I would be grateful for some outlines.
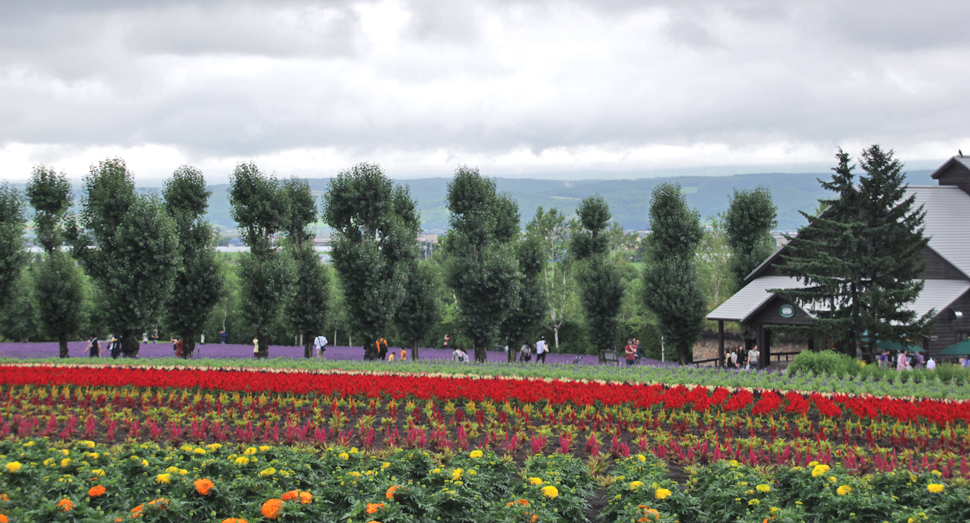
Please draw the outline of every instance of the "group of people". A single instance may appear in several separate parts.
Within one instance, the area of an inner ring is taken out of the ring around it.
[[[932,357],[925,359],[922,353],[914,352],[899,351],[894,357],[889,350],[886,350],[877,357],[877,364],[881,367],[885,367],[889,368],[893,366],[899,371],[918,369],[926,368],[925,369],[932,370],[936,368],[936,362]]]
[[[761,364],[760,361],[760,351],[757,345],[754,345],[751,350],[745,350],[742,344],[733,349],[728,349],[725,353],[724,367],[728,369],[759,369]]]
[[[118,338],[113,335],[109,335],[109,341],[107,345],[107,351],[111,358],[116,359],[119,357],[126,356],[123,352],[121,339]],[[100,342],[96,334],[91,334],[85,353],[90,357],[95,357],[99,358],[104,356]]]
[[[637,338],[628,339],[624,348],[624,352],[627,365],[632,366],[645,356],[644,350],[640,342]]]
[[[540,362],[545,363],[549,350],[543,335],[539,339],[535,344],[532,344],[527,342],[520,347],[518,361],[523,363],[531,361],[533,353],[536,357],[536,365]]]

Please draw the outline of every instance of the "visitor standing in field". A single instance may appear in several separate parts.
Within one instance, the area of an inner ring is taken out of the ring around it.
[[[541,362],[545,363],[546,357],[548,351],[544,336],[540,336],[540,338],[536,344],[536,352],[537,356],[536,360],[537,364],[541,361]]]
[[[157,329],[153,329],[151,338],[153,344],[157,344],[159,337]]]
[[[901,350],[898,354],[896,364],[897,371],[902,371],[906,370],[907,364],[906,356]]]
[[[636,356],[636,348],[634,344],[632,339],[627,342],[624,348],[626,362],[628,366],[632,366],[635,362]]]
[[[119,339],[112,334],[110,337],[109,346],[108,346],[111,358],[116,359],[121,356],[122,350],[121,344]]]
[[[520,349],[519,360],[521,362],[527,362],[531,360],[531,349],[530,344],[527,343],[522,345]]]
[[[252,341],[254,346],[253,355],[254,359],[258,358],[259,345],[258,344],[259,342],[257,337],[254,337]]]
[[[226,343],[227,335],[224,329],[219,331],[219,335],[221,345]]]
[[[101,348],[96,334],[92,334],[90,338],[87,350],[89,357],[101,357]]]
[[[381,338],[376,341],[376,343],[378,354],[378,358],[382,360],[386,359],[388,352],[388,346],[387,341],[383,338]]]
[[[320,358],[324,357],[325,352],[328,341],[326,337],[322,335],[315,337],[313,344],[314,346],[314,355],[316,358]]]
[[[748,354],[747,360],[747,364],[746,368],[750,369],[752,367],[757,370],[760,366],[760,352],[757,345],[754,345],[752,349]]]
[[[403,361],[407,359],[407,353],[405,348],[402,348],[400,354],[400,360]]]

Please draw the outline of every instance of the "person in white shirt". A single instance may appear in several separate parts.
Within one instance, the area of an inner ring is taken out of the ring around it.
[[[319,358],[323,357],[326,349],[325,348],[328,343],[328,341],[326,337],[322,335],[315,337],[313,344],[314,348],[314,357]]]
[[[935,369],[936,368],[936,364],[935,360],[931,357],[927,360],[926,365],[926,369],[931,370]]]
[[[541,361],[545,364],[545,359],[548,352],[544,338],[541,336],[539,340],[536,344],[536,352],[537,356],[536,361],[537,365]]]

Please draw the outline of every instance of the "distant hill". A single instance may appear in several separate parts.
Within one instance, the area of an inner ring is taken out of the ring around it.
[[[649,228],[648,220],[651,191],[662,182],[679,182],[689,205],[697,209],[704,219],[727,209],[729,197],[735,189],[751,189],[761,185],[768,187],[778,208],[778,230],[794,230],[805,223],[798,210],[810,212],[816,208],[818,199],[826,195],[818,183],[817,178],[828,178],[830,173],[760,173],[728,176],[685,176],[646,178],[627,180],[599,180],[557,181],[553,180],[496,178],[495,183],[500,191],[509,193],[518,203],[523,227],[532,217],[538,205],[548,209],[554,207],[572,215],[582,199],[593,194],[601,194],[609,204],[613,217],[626,230],[641,230]],[[421,214],[423,230],[448,229],[448,213],[445,200],[448,178],[427,178],[423,179],[395,180],[396,184],[408,186]],[[212,192],[208,219],[222,229],[234,229],[227,194],[228,184],[210,185]],[[907,182],[914,185],[937,185],[929,176],[931,170],[916,170],[907,172]],[[323,195],[329,184],[330,179],[308,179],[308,183],[318,197]],[[139,189],[144,192],[160,192],[159,188],[150,187]],[[24,184],[14,184],[21,189]]]

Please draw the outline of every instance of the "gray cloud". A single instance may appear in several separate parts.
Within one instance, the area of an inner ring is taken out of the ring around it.
[[[191,158],[255,157],[295,149],[335,149],[364,156],[393,151],[494,159],[523,147],[537,156],[564,149],[612,151],[719,144],[741,152],[775,142],[829,150],[837,143],[874,142],[915,150],[965,137],[970,76],[964,67],[970,47],[961,30],[970,8],[962,2],[928,2],[915,9],[905,2],[612,1],[413,0],[400,2],[156,2],[146,5],[123,2],[4,2],[0,24],[0,144],[31,144],[48,156],[91,147],[161,145],[174,147]],[[594,154],[578,152],[580,161],[598,162]]]

